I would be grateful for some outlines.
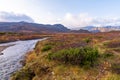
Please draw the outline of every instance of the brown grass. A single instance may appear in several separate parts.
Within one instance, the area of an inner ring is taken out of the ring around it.
[[[23,69],[22,69],[15,74],[13,75],[12,80],[17,80],[17,79],[21,80],[19,75],[22,74],[20,71],[23,71],[23,74],[27,74],[31,75],[28,73],[24,73],[24,69],[29,71],[30,69],[30,73],[32,70],[33,77],[29,80],[120,80],[119,73],[120,67],[118,66],[120,62],[120,55],[115,53],[116,51],[114,50],[114,48],[118,48],[120,46],[118,45],[120,38],[120,32],[107,32],[109,33],[105,33],[87,34],[82,34],[66,33],[56,34],[52,35],[53,37],[46,39],[48,40],[42,41],[37,43],[34,51],[29,54],[26,59],[26,64]],[[99,50],[99,55],[98,64],[95,65],[95,67],[89,68],[87,69],[82,67],[78,65],[66,64],[61,63],[54,60],[50,60],[47,58],[48,54],[52,52],[53,53],[66,49],[73,48],[83,47],[86,46],[97,47]],[[51,48],[44,51],[41,50],[44,48],[49,45],[51,46]],[[24,79],[30,77],[28,76],[24,77],[22,78]],[[117,51],[117,53],[120,53],[120,51]],[[111,46],[113,47],[108,47]],[[117,69],[117,73],[116,71]],[[114,42],[115,41],[117,42]],[[111,43],[113,44],[110,44]]]

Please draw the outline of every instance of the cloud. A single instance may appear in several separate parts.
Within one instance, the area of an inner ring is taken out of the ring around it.
[[[99,27],[111,25],[114,26],[120,25],[120,19],[118,16],[117,18],[112,16],[106,17],[95,17],[91,16],[87,13],[77,14],[79,15],[74,15],[70,13],[67,13],[63,18],[62,20],[61,18],[61,23],[65,25],[65,26],[69,26],[69,28],[86,27],[84,26],[99,26]]]
[[[22,21],[29,22],[34,22],[34,20],[30,17],[24,14],[18,14],[11,12],[0,12],[0,22],[18,22]]]
[[[92,17],[89,17],[87,13],[76,15],[70,14],[72,13],[67,13],[64,17],[62,23],[68,26],[74,27],[78,27],[85,26],[90,24],[92,20]]]
[[[49,12],[49,13],[44,16],[46,17],[42,17],[40,14],[41,18],[37,19],[41,22],[38,23],[49,24],[53,24],[60,23],[64,25],[69,28],[74,29],[87,26],[99,26],[99,27],[112,25],[113,26],[117,26],[119,25],[120,27],[120,17],[108,16],[101,16],[103,17],[99,16],[100,17],[91,16],[90,14],[86,13],[81,13],[76,15],[71,13],[67,13],[62,17],[59,16],[58,18],[58,16],[54,14]],[[22,14],[18,14],[11,12],[0,12],[0,22],[18,22],[23,21],[30,22],[34,22],[34,20],[30,17],[28,15]]]

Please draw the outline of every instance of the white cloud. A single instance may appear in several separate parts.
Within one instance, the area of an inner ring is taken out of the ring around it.
[[[120,17],[115,17],[111,16],[103,17],[105,16],[101,17],[97,17],[91,16],[87,13],[81,13],[77,15],[69,13],[67,13],[62,17],[59,16],[59,17],[56,15],[50,12],[49,11],[47,15],[46,13],[44,17],[42,16],[41,15],[36,18],[33,19],[38,19],[38,22],[44,24],[55,24],[60,23],[64,25],[69,28],[74,28],[74,29],[79,27],[92,26],[100,26],[100,27],[108,25],[119,25],[120,27]],[[18,14],[11,12],[0,12],[0,22],[16,22],[23,21],[30,22],[34,22],[34,20],[30,17],[24,14]]]
[[[0,12],[0,22],[18,22],[23,21],[30,22],[34,22],[34,20],[30,17],[24,14],[18,14],[11,12]]]
[[[112,17],[95,17],[91,16],[86,13],[78,14],[79,15],[74,15],[70,13],[67,13],[63,18],[62,20],[61,18],[61,23],[65,25],[65,26],[69,26],[69,28],[86,27],[84,26],[101,26],[99,27],[110,25],[120,25],[120,18]]]
[[[64,17],[62,23],[67,26],[74,27],[82,27],[90,24],[93,19],[92,17],[88,16],[88,14],[87,13],[83,13],[78,15],[74,15],[70,13],[67,13]]]

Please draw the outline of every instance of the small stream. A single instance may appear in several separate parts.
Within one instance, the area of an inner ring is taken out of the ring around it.
[[[42,39],[32,40],[20,41],[12,42],[1,44],[0,45],[0,46],[4,46],[13,45],[11,46],[10,46],[4,50],[2,51],[3,55],[0,55],[0,80],[9,80],[11,74],[16,71],[20,69],[22,66],[20,63],[20,62],[23,58],[25,54],[26,53],[30,51],[30,50],[34,50],[32,49],[34,48],[36,43],[39,41],[43,40],[46,38]]]

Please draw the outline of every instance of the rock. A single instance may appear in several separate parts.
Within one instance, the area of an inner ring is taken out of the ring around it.
[[[5,53],[0,53],[0,55],[3,55]]]

